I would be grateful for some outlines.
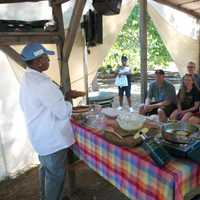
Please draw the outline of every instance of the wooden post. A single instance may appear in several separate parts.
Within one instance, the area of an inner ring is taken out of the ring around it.
[[[69,1],[71,0],[51,0],[51,3],[54,4],[61,4]]]
[[[147,7],[147,0],[140,0],[140,58],[141,76],[141,102],[143,103],[145,100],[147,93],[147,23],[146,19]]]
[[[50,3],[52,7],[52,12],[55,23],[56,21],[57,30],[60,40],[60,41],[56,43],[57,47],[58,60],[59,64],[60,74],[60,79],[63,79],[61,78],[62,64],[62,51],[64,40],[65,34],[64,29],[64,25],[62,12],[62,8],[60,4],[53,4],[51,1]],[[60,80],[60,85],[62,85],[62,80]]]
[[[60,82],[61,88],[63,93],[65,93],[70,90],[71,90],[71,84],[69,71],[68,62],[65,58],[64,60],[63,54],[62,52],[65,38],[65,34],[64,27],[62,9],[61,4],[52,4],[52,8],[54,19],[55,23],[56,21],[58,32],[58,34],[60,38],[60,42],[58,43],[57,44],[58,59],[60,71]]]
[[[63,54],[63,48],[65,36],[63,19],[62,10],[61,4],[52,4],[53,13],[54,19],[57,25],[59,37],[60,37],[60,42],[56,44],[57,46],[58,59],[60,71],[60,76],[61,82],[60,80],[61,89],[64,94],[71,89],[70,77],[68,64],[68,60],[64,59]],[[68,195],[70,199],[72,199],[72,195],[74,191],[76,188],[76,175],[75,170],[70,168],[70,164],[68,162],[67,165],[67,178],[66,180],[68,188]],[[68,152],[68,160],[72,159],[72,152],[70,155]]]
[[[88,95],[89,97],[88,86],[88,57],[87,48],[86,44],[85,37],[83,37],[84,42],[83,51],[83,61],[84,77],[84,83],[86,95],[86,103],[88,106],[89,102],[89,98]]]
[[[198,41],[199,39],[198,44],[198,48],[199,46],[198,51],[198,64],[197,62],[198,70],[198,74],[200,74],[200,31],[199,29],[199,32]],[[200,26],[200,20],[199,20],[197,22]]]
[[[85,7],[86,0],[76,0],[73,11],[69,26],[68,31],[65,37],[65,40],[63,48],[63,55],[64,59],[68,60],[74,43],[76,36],[77,31],[80,25],[80,22],[84,7]]]

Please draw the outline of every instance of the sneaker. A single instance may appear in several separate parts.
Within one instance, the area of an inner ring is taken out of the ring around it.
[[[129,112],[132,112],[130,113],[134,112],[133,108],[131,107],[129,107]]]
[[[122,107],[120,105],[117,109],[118,111],[122,110]]]

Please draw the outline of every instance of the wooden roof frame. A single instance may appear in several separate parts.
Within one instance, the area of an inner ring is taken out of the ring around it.
[[[17,3],[32,2],[36,2],[45,1],[49,1],[47,0],[0,0],[0,3],[5,3],[3,4],[12,3]],[[49,0],[51,3],[56,4],[61,4],[66,2],[70,0]]]
[[[200,14],[197,13],[192,10],[186,8],[180,7],[186,3],[174,4],[176,3],[171,3],[170,1],[166,0],[154,0],[154,1],[162,4],[165,5],[169,6],[183,12],[188,14],[198,19],[200,19]],[[187,3],[194,3],[198,1],[196,0],[191,0],[191,1]]]
[[[46,0],[0,0],[1,5],[2,4],[13,3],[18,3],[31,2],[35,2],[44,1],[48,1]]]
[[[68,30],[68,31],[65,35],[62,11],[61,4],[67,2],[71,0],[0,0],[0,4],[14,3],[35,2],[44,1],[48,1],[50,6],[52,7],[52,14],[55,21],[57,25],[57,31],[53,32],[0,32],[0,49],[4,52],[21,66],[25,69],[25,63],[21,59],[20,55],[11,47],[9,45],[25,44],[29,42],[35,42],[55,44],[57,45],[58,57],[59,64],[60,68],[61,86],[63,93],[71,89],[69,71],[68,65],[68,61],[75,39],[77,31],[79,27],[81,18],[86,1],[87,0],[76,0],[73,12]]]

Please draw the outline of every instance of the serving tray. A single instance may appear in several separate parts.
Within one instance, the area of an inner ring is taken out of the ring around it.
[[[144,127],[137,131],[131,132],[132,131],[128,131],[130,132],[122,130],[118,127],[118,129],[115,129],[115,133],[116,131],[122,138],[119,137],[112,133],[112,131],[109,131],[105,130],[103,136],[106,140],[113,144],[120,146],[128,147],[133,148],[131,147],[136,147],[142,144],[143,140],[142,141],[141,137],[134,138],[135,134],[138,134],[140,131],[144,130],[145,126]],[[153,136],[157,135],[160,131],[160,130],[156,128],[152,128],[148,129],[147,127],[148,132],[145,134],[148,136]]]

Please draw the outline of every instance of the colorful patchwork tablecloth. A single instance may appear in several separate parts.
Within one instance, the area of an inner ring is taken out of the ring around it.
[[[99,133],[86,128],[81,127],[79,124],[73,121],[72,123],[76,139],[76,143],[74,146],[76,152],[81,159],[91,168],[103,177],[110,182],[129,198],[135,200],[183,200],[185,195],[193,189],[200,185],[200,166],[188,160],[180,159],[175,159],[171,161],[163,168],[158,168],[147,154],[142,148],[136,148],[130,149],[117,146],[110,143],[103,138]]]

